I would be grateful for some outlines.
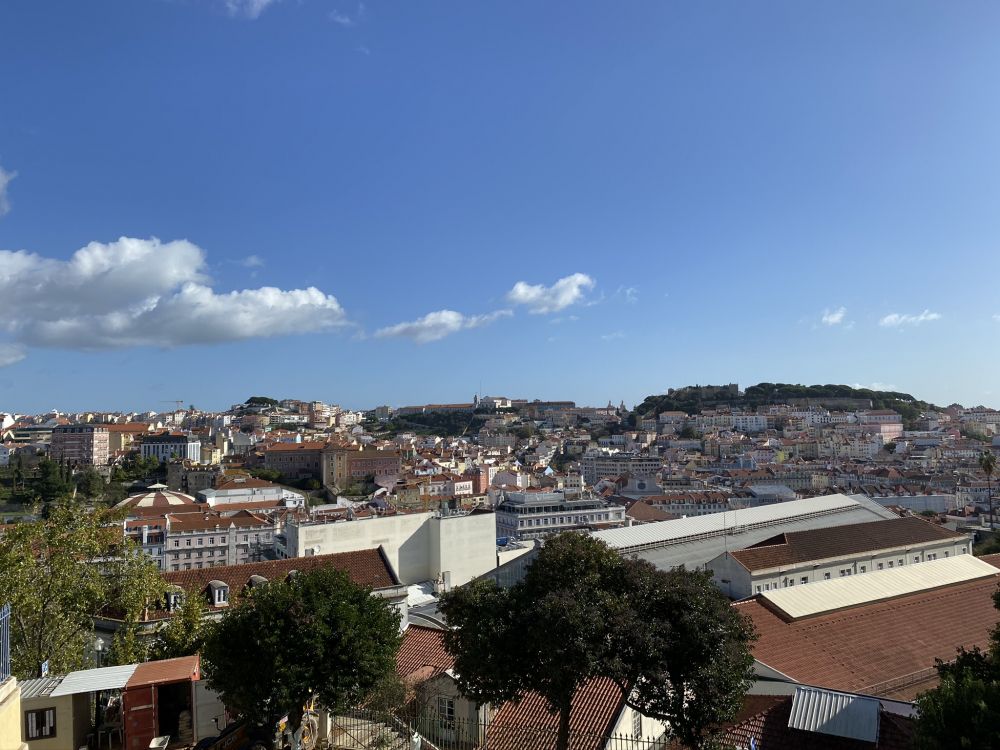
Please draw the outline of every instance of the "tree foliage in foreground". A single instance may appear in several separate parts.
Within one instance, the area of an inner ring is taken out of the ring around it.
[[[573,695],[590,679],[610,676],[622,689],[628,704],[648,716],[668,722],[675,737],[691,748],[707,747],[722,724],[734,717],[752,680],[750,645],[754,637],[751,624],[718,591],[707,574],[679,569],[663,573],[644,561],[625,560],[596,539],[566,533],[549,539],[522,581],[510,589],[500,589],[490,581],[476,582],[444,595],[440,607],[453,629],[445,634],[446,647],[455,657],[460,688],[478,703],[518,701],[529,691],[537,691],[560,718],[556,749],[567,749]]]
[[[160,597],[164,585],[154,563],[124,536],[118,515],[106,510],[89,511],[65,502],[54,506],[46,519],[32,523],[17,524],[0,538],[0,601],[12,604],[11,647],[14,674],[24,678],[38,676],[42,662],[48,661],[52,673],[63,673],[84,667],[90,652],[95,616],[105,613],[113,613],[124,620],[127,627],[139,620],[144,609]]]
[[[202,651],[208,683],[221,697],[227,708],[254,725],[270,728],[286,713],[293,732],[301,725],[304,707],[314,696],[331,712],[357,706],[394,671],[396,653],[401,642],[398,613],[392,605],[353,583],[344,572],[321,568],[285,581],[273,581],[248,591],[210,630]]]
[[[937,687],[920,695],[917,700],[918,710],[916,744],[921,750],[945,750],[949,748],[961,748],[965,750],[992,750],[1000,747],[1000,623],[992,631],[988,650],[984,651],[976,647],[971,650],[959,649],[957,657],[952,663],[938,662],[937,667],[940,679]],[[1000,589],[993,596],[994,606],[1000,610]]]

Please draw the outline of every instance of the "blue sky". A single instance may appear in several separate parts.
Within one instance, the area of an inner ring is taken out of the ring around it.
[[[937,402],[1000,404],[1000,303],[995,288],[1000,266],[1000,47],[994,42],[1000,9],[995,3],[467,2],[268,0],[10,0],[0,5],[0,365],[0,410],[161,408],[170,399],[219,408],[253,394],[322,399],[354,407],[470,399],[476,391],[509,396],[628,402],[687,383],[780,381],[882,384]]]

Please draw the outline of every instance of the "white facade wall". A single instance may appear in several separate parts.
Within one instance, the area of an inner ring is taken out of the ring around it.
[[[414,513],[349,521],[301,525],[290,523],[285,526],[287,555],[296,557],[362,550],[382,546],[388,559],[404,584],[440,579],[446,571],[452,587],[461,585],[496,567],[496,539],[494,514],[487,513],[439,517],[432,513]]]
[[[713,571],[713,580],[720,589],[733,599],[741,599],[758,593],[796,585],[802,585],[835,578],[861,574],[971,553],[972,544],[971,536],[924,543],[829,559],[808,561],[804,563],[751,573],[726,552],[705,565]]]

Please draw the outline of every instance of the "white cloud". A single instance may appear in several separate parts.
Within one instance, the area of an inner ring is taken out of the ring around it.
[[[502,317],[508,317],[513,313],[509,310],[499,310],[485,315],[467,316],[452,310],[440,310],[428,314],[414,321],[404,322],[377,330],[374,335],[379,338],[394,337],[408,337],[419,343],[426,343],[439,340],[463,330],[484,326]]]
[[[74,253],[68,261],[51,259],[23,251],[0,251],[0,311],[8,333],[21,344],[83,350],[146,346],[170,347],[328,330],[346,324],[346,315],[336,299],[313,287],[286,291],[271,287],[219,293],[212,289],[204,272],[206,255],[199,247],[185,240],[163,243],[156,239],[122,238],[110,244],[92,243]]]
[[[349,15],[335,10],[329,12],[328,16],[331,21],[343,27],[353,27],[356,23],[355,19]]]
[[[265,264],[264,260],[258,255],[253,254],[245,257],[238,263],[247,268],[259,268],[264,266]]]
[[[1000,314],[994,314],[992,317],[994,321],[999,322],[1000,322]]]
[[[15,344],[4,344],[0,343],[0,367],[5,367],[13,364],[25,358],[26,353],[23,347]]]
[[[19,174],[15,171],[7,171],[0,167],[0,216],[6,215],[10,210],[10,204],[8,196],[8,187],[10,183]]]
[[[880,319],[879,325],[883,327],[897,327],[911,325],[918,325],[925,322],[938,320],[942,317],[941,314],[926,309],[917,315],[911,314],[892,313]]]
[[[226,7],[230,15],[234,17],[244,17],[252,20],[257,18],[271,5],[280,0],[225,0]]]
[[[585,292],[594,288],[596,282],[589,276],[581,272],[557,280],[550,288],[540,284],[532,285],[519,280],[508,293],[506,298],[512,303],[527,306],[532,314],[542,314],[560,311],[583,300]]]
[[[622,331],[617,331],[606,334],[600,336],[601,340],[606,341],[612,341],[622,339],[626,336]]]
[[[824,325],[831,326],[839,325],[844,321],[847,311],[846,307],[841,306],[835,310],[824,310],[821,320]]]
[[[854,383],[850,387],[857,389],[865,389],[879,391],[896,391],[898,387],[894,384],[886,383],[876,381],[868,384]]]

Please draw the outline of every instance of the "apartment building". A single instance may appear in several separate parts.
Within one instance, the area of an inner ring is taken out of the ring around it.
[[[143,458],[156,457],[161,463],[173,459],[189,460],[197,463],[201,461],[201,443],[199,439],[191,434],[164,432],[152,435],[145,435],[142,440],[140,451]]]
[[[79,466],[106,466],[110,457],[109,444],[109,433],[106,425],[82,424],[56,426],[53,430],[50,447],[50,457],[56,461]]]
[[[505,537],[519,539],[535,539],[570,530],[603,529],[625,525],[625,508],[596,496],[583,496],[567,497],[566,492],[527,489],[523,491],[502,491],[495,509],[497,537]]]
[[[602,478],[618,476],[624,474],[636,476],[653,476],[662,468],[662,461],[657,457],[645,456],[631,452],[619,451],[590,451],[581,458],[581,469],[584,480],[591,486]]]
[[[296,479],[312,477],[318,479],[323,479],[324,456],[325,442],[319,441],[307,441],[300,443],[278,443],[271,445],[264,450],[264,464],[265,468],[276,470],[286,477]]]
[[[164,570],[179,571],[248,563],[265,559],[273,548],[275,528],[274,522],[262,516],[242,510],[229,516],[215,511],[169,514],[165,516],[165,540],[162,558]]]

